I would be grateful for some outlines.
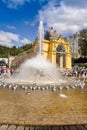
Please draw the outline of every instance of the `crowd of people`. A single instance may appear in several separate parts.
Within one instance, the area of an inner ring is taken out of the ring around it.
[[[80,77],[87,78],[87,68],[83,67],[75,66],[70,70],[66,70],[62,72],[62,75],[65,76],[70,76],[68,77],[72,76],[75,77]]]
[[[62,76],[74,77],[78,77],[81,78],[79,77],[87,78],[87,68],[83,67],[75,66],[73,68],[69,70],[67,69],[68,70],[63,70],[62,72]],[[17,70],[13,68],[9,68],[8,66],[0,66],[0,75],[4,74],[8,73],[6,74],[11,74],[16,73]]]
[[[11,74],[10,73],[10,68],[6,66],[0,66],[0,75],[7,73]]]

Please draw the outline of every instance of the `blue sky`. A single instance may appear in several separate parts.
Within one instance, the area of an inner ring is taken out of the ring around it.
[[[3,45],[11,47],[14,45],[18,47],[19,46],[30,43],[34,41],[37,35],[38,30],[39,22],[41,19],[43,22],[45,32],[46,31],[50,29],[52,26],[56,31],[57,29],[58,33],[64,36],[67,36],[75,33],[84,28],[87,28],[87,0],[0,0],[0,44]]]

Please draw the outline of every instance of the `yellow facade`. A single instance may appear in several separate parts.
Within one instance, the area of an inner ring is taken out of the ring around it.
[[[71,58],[70,47],[69,43],[64,40],[64,38],[60,37],[59,39],[55,40],[51,39],[53,40],[43,40],[43,45],[42,49],[43,47],[42,51],[43,49],[42,53],[44,57],[45,58],[49,60],[54,64],[56,64],[61,68],[71,69]]]
[[[72,68],[71,61],[72,57],[71,59],[71,53],[69,41],[68,43],[61,35],[59,36],[57,32],[51,27],[52,28],[48,31],[46,33],[44,37],[44,39],[41,44],[42,48],[41,46],[41,52],[44,58],[48,59],[48,61],[49,59],[51,63],[58,65],[61,69],[65,68],[66,69],[70,69]],[[34,44],[33,45],[34,54],[36,55],[39,49],[39,47],[38,36],[35,40]]]

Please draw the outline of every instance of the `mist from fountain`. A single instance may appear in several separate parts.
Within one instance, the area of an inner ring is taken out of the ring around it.
[[[40,23],[38,31],[38,36],[39,34],[38,39],[39,39],[38,42],[37,48],[39,49],[35,49],[40,51],[36,52],[37,53],[36,57],[26,60],[22,65],[21,63],[20,69],[19,67],[20,72],[10,77],[8,80],[8,81],[12,82],[11,81],[15,83],[29,83],[44,84],[59,84],[64,82],[66,81],[62,80],[59,68],[57,67],[48,60],[44,59],[44,57],[42,55],[43,45],[42,47],[42,42],[44,38],[44,30],[43,23],[41,20]]]

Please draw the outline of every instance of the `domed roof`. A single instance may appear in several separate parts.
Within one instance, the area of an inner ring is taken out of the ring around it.
[[[57,31],[53,29],[53,28],[52,26],[50,30],[46,32],[45,37],[46,40],[54,39],[58,39],[59,36]]]

